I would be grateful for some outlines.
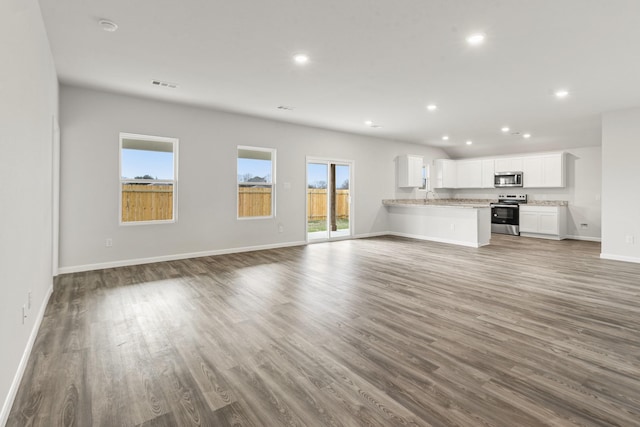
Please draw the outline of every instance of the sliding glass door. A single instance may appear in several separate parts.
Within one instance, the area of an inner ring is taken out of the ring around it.
[[[352,185],[352,162],[346,161],[336,161],[320,159],[308,159],[307,164],[307,241],[314,241],[350,237],[352,233],[351,203],[352,199],[351,189]]]

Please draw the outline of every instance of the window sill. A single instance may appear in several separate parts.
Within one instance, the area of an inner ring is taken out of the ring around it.
[[[127,227],[129,226],[146,225],[167,224],[172,224],[178,222],[174,219],[170,220],[163,220],[141,221],[130,221],[124,222],[120,221],[118,225],[123,226]]]
[[[269,219],[273,219],[276,217],[273,215],[269,216],[260,216],[242,217],[237,217],[236,219],[240,221],[251,220]]]

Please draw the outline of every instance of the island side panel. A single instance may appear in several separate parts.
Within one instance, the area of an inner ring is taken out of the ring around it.
[[[390,234],[395,235],[472,247],[478,247],[488,244],[490,239],[490,208],[478,208],[447,206],[422,206],[388,206]]]

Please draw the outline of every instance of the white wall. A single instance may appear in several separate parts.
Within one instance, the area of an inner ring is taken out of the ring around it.
[[[607,113],[603,115],[602,123],[603,135],[602,143],[603,159],[603,194],[602,257],[627,261],[640,262],[640,193],[637,186],[640,182],[640,108],[626,110]],[[627,241],[630,236],[632,241]]]
[[[39,316],[51,289],[52,281],[52,180],[52,117],[57,114],[57,79],[38,3],[34,0],[2,0],[0,4],[0,137],[1,144],[0,167],[0,266],[0,401],[0,425],[4,425],[13,400],[26,358],[23,358],[37,329]],[[32,290],[32,305],[24,325],[21,314],[22,306],[27,303],[27,293]]]
[[[527,194],[530,200],[561,200],[568,201],[567,224],[567,234],[571,238],[600,241],[601,235],[602,212],[601,207],[602,181],[602,158],[601,147],[586,147],[565,150],[567,154],[566,161],[566,188],[543,189],[525,188],[516,190],[494,189],[464,189],[448,191],[458,198],[496,198],[498,194],[509,192]],[[581,228],[581,224],[587,224],[587,228]]]
[[[305,159],[307,155],[355,161],[354,195],[355,233],[361,235],[387,231],[387,217],[380,200],[395,197],[395,158],[400,154],[421,154],[430,159],[446,156],[440,149],[272,121],[246,116],[63,85],[61,89],[61,115],[62,149],[60,253],[61,271],[95,268],[135,260],[266,245],[281,245],[303,242],[305,238]],[[178,223],[172,224],[118,226],[118,132],[126,132],[179,138]],[[277,218],[237,221],[236,216],[236,145],[273,147],[277,149]],[[113,238],[113,247],[105,247],[105,238]],[[284,225],[284,233],[278,233],[278,224]],[[284,183],[291,183],[291,190],[284,189]]]

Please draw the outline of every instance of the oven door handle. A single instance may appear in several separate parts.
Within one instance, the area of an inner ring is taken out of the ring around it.
[[[520,207],[517,205],[508,205],[510,204],[505,205],[501,205],[495,204],[496,205],[491,205],[491,207],[508,208],[518,209]]]

